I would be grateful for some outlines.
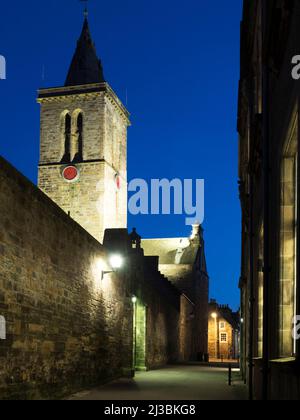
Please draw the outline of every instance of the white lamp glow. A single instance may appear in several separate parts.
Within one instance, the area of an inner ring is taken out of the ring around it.
[[[119,255],[115,254],[117,255],[112,255],[109,260],[110,264],[113,269],[120,269],[123,265],[123,258]]]

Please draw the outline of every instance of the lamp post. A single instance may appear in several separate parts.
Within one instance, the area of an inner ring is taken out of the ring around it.
[[[211,314],[211,315],[215,322],[215,356],[217,360],[218,358],[219,353],[218,350],[218,333],[217,322],[218,314],[215,312]]]

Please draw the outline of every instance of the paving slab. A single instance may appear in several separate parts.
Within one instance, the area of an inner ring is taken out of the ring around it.
[[[228,369],[223,368],[199,366],[187,365],[189,366],[169,366],[162,369],[146,372],[137,372],[135,379],[120,379],[103,386],[93,389],[84,391],[71,396],[68,400],[120,400],[124,401],[129,400],[150,400],[159,401],[168,400],[172,401],[181,400],[247,400],[247,389],[241,380],[238,369],[233,369],[233,382],[232,386],[228,386]]]

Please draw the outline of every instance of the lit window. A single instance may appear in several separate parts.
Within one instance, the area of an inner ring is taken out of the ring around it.
[[[298,211],[297,204],[298,156],[298,126],[297,128],[298,114],[293,120],[284,151],[282,161],[281,198],[281,225],[280,240],[281,238],[280,260],[281,266],[279,288],[279,349],[281,357],[289,357],[296,354],[296,341],[292,339],[291,328],[291,321],[297,314],[297,306],[296,302],[297,296],[297,283],[296,279],[297,267],[297,215]]]
[[[225,329],[225,322],[220,322],[220,329]]]
[[[6,338],[6,321],[4,317],[2,316],[0,316],[0,340],[5,340]]]
[[[227,333],[221,333],[220,336],[220,342],[223,343],[227,343]]]

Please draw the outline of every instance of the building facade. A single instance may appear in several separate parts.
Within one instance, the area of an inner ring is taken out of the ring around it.
[[[209,288],[209,278],[206,261],[205,252],[204,232],[202,227],[194,224],[192,232],[190,237],[182,238],[152,239],[146,239],[141,242],[146,256],[155,255],[159,257],[159,270],[166,278],[192,302],[194,308],[191,315],[193,321],[192,334],[192,352],[189,359],[202,361],[208,352],[207,344],[208,342],[208,310]]]
[[[208,336],[208,352],[210,360],[215,359],[223,361],[234,360],[239,360],[240,327],[239,313],[233,312],[228,305],[219,305],[215,300],[211,300],[209,306]]]
[[[240,193],[242,212],[242,263],[240,283],[243,319],[241,364],[244,376],[248,383],[250,399],[300,399],[299,356],[299,342],[294,334],[294,320],[299,311],[299,222],[299,177],[298,172],[299,152],[299,99],[300,85],[295,75],[295,58],[300,52],[300,5],[298,1],[287,1],[245,0],[241,30],[241,72],[239,92],[238,128],[239,134],[239,163]]]

